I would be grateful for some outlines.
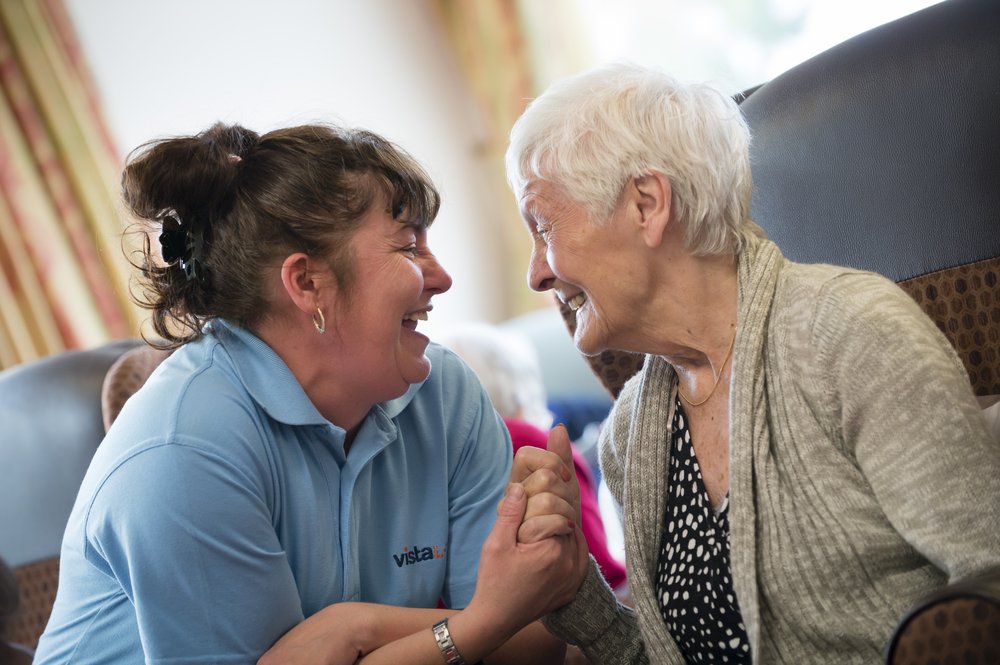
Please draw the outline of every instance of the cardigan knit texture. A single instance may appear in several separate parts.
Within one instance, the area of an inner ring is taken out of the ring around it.
[[[755,663],[880,663],[895,623],[921,597],[952,582],[1000,569],[1000,446],[988,434],[965,371],[946,338],[903,290],[882,276],[841,267],[788,262],[771,241],[754,237],[738,259],[738,325],[730,386],[729,429],[731,561],[733,582]],[[636,610],[619,605],[592,565],[573,603],[544,618],[548,629],[582,649],[593,663],[684,663],[662,620],[655,591],[655,574],[666,505],[670,433],[676,387],[676,374],[662,357],[648,355],[642,369],[624,386],[601,435],[601,464],[604,477],[623,510],[627,570]]]

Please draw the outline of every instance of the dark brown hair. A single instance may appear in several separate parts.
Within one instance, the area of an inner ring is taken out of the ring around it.
[[[206,321],[219,317],[251,330],[270,313],[266,275],[290,254],[300,251],[327,261],[340,287],[349,292],[352,287],[353,266],[347,249],[349,239],[371,206],[385,202],[393,217],[412,225],[428,226],[439,211],[440,196],[424,171],[408,154],[384,138],[368,131],[321,125],[309,125],[276,130],[260,136],[242,127],[218,124],[197,135],[149,142],[130,154],[122,179],[123,199],[135,217],[150,223],[137,268],[140,293],[132,292],[137,304],[152,311],[152,328],[173,348],[198,337]],[[149,240],[165,232],[164,238],[200,239],[203,247],[177,262]],[[187,272],[193,258],[199,265],[195,275]]]

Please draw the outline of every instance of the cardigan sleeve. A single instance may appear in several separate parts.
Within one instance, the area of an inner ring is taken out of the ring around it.
[[[641,665],[649,662],[644,648],[635,614],[632,610],[618,603],[612,591],[600,573],[596,562],[592,557],[589,569],[574,601],[568,605],[543,617],[543,623],[550,632],[567,642],[579,646],[590,662],[612,665]]]
[[[974,398],[966,372],[946,338],[908,295],[887,279],[864,273],[845,273],[827,283],[818,300],[811,331],[830,394],[826,398],[841,441],[866,478],[886,516],[902,537],[953,581],[1000,568],[1000,446],[988,435],[984,419]]]
[[[649,663],[634,610],[620,604],[611,589],[601,575],[595,560],[591,557],[589,570],[573,602],[543,618],[543,622],[548,630],[565,641],[579,646],[591,662],[617,665]],[[616,500],[621,503],[624,487],[624,444],[627,432],[627,417],[636,387],[634,378],[624,388],[601,433],[600,446],[602,476]]]

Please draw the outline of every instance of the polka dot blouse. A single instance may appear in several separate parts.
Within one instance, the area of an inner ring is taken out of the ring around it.
[[[660,556],[657,569],[656,588],[662,616],[670,633],[688,663],[750,663],[749,643],[731,581],[729,550],[728,496],[718,513],[711,506],[694,451],[682,406],[678,398],[672,428],[671,455],[668,473],[669,486]]]

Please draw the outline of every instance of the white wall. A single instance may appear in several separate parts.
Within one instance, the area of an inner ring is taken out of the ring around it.
[[[442,211],[430,234],[431,245],[456,280],[451,292],[438,298],[427,331],[449,321],[470,319],[499,320],[510,314],[501,310],[505,299],[491,296],[491,285],[505,283],[499,275],[500,230],[483,202],[497,197],[484,189],[486,165],[477,161],[474,147],[482,141],[483,123],[462,79],[443,35],[425,3],[408,0],[65,0],[99,93],[111,132],[122,154],[155,137],[198,132],[218,120],[240,123],[257,131],[317,120],[329,120],[373,129],[407,149],[429,170],[443,197]]]

